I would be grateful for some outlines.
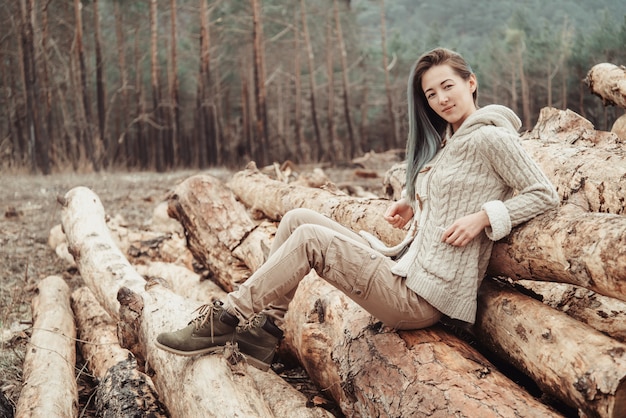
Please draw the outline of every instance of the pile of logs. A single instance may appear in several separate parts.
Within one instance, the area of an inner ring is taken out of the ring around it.
[[[312,273],[299,286],[285,321],[281,351],[297,358],[315,384],[336,401],[345,416],[559,417],[564,415],[561,405],[586,417],[626,417],[626,154],[623,141],[616,134],[596,131],[589,122],[569,111],[544,109],[534,130],[523,135],[522,144],[550,178],[561,196],[562,207],[521,225],[496,245],[480,294],[478,318],[467,339],[445,324],[422,330],[396,332],[386,328],[340,292]],[[260,172],[252,163],[226,183],[209,175],[196,175],[179,184],[155,211],[150,231],[130,231],[113,218],[108,220],[98,196],[84,186],[72,189],[62,199],[62,225],[51,230],[50,243],[58,255],[75,263],[86,285],[71,292],[63,280],[54,276],[41,281],[33,305],[33,331],[24,366],[24,386],[17,408],[17,416],[77,416],[75,374],[76,340],[90,372],[97,378],[96,405],[100,416],[253,417],[332,417],[272,371],[261,372],[243,362],[236,347],[227,346],[223,353],[189,358],[175,356],[154,347],[156,334],[185,326],[198,306],[220,298],[246,280],[265,260],[278,222],[290,208],[312,208],[355,230],[368,230],[390,245],[402,240],[404,232],[391,228],[381,217],[391,198],[397,197],[405,179],[402,163],[386,170],[381,197],[354,197],[315,175],[315,188],[307,184],[307,176],[273,167]],[[533,393],[516,382],[511,370],[526,375],[541,393]],[[498,367],[490,359],[494,354],[510,367]],[[198,262],[208,273],[203,277],[193,271]]]

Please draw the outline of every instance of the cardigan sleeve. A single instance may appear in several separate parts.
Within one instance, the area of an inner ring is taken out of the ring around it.
[[[533,159],[524,149],[521,145],[519,136],[505,129],[494,127],[484,127],[481,139],[478,143],[478,151],[504,183],[509,187],[517,192],[514,196],[504,201],[493,201],[484,203],[482,208],[488,215],[491,226],[485,230],[491,240],[498,240],[509,234],[512,228],[546,211],[557,207],[560,201],[555,188]]]

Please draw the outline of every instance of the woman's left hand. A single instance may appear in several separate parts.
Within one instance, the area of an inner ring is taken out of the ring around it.
[[[488,226],[490,225],[490,222],[486,212],[482,210],[481,211],[459,218],[448,228],[442,233],[442,242],[455,246],[465,246]]]

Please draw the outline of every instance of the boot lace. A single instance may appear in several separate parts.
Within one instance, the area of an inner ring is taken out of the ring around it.
[[[254,316],[248,321],[247,321],[242,325],[237,326],[237,330],[240,334],[241,333],[248,331],[252,329],[260,327],[263,319],[263,314],[258,314]]]
[[[214,340],[214,314],[220,307],[214,303],[212,304],[204,304],[198,307],[193,313],[197,312],[197,316],[188,323],[193,324],[196,331],[204,328],[208,321],[210,323],[211,339],[212,343]]]

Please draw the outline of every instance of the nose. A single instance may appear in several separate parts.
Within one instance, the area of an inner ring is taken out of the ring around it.
[[[442,105],[447,103],[448,101],[448,99],[447,94],[443,93],[440,93],[439,96],[439,103],[442,104]]]

